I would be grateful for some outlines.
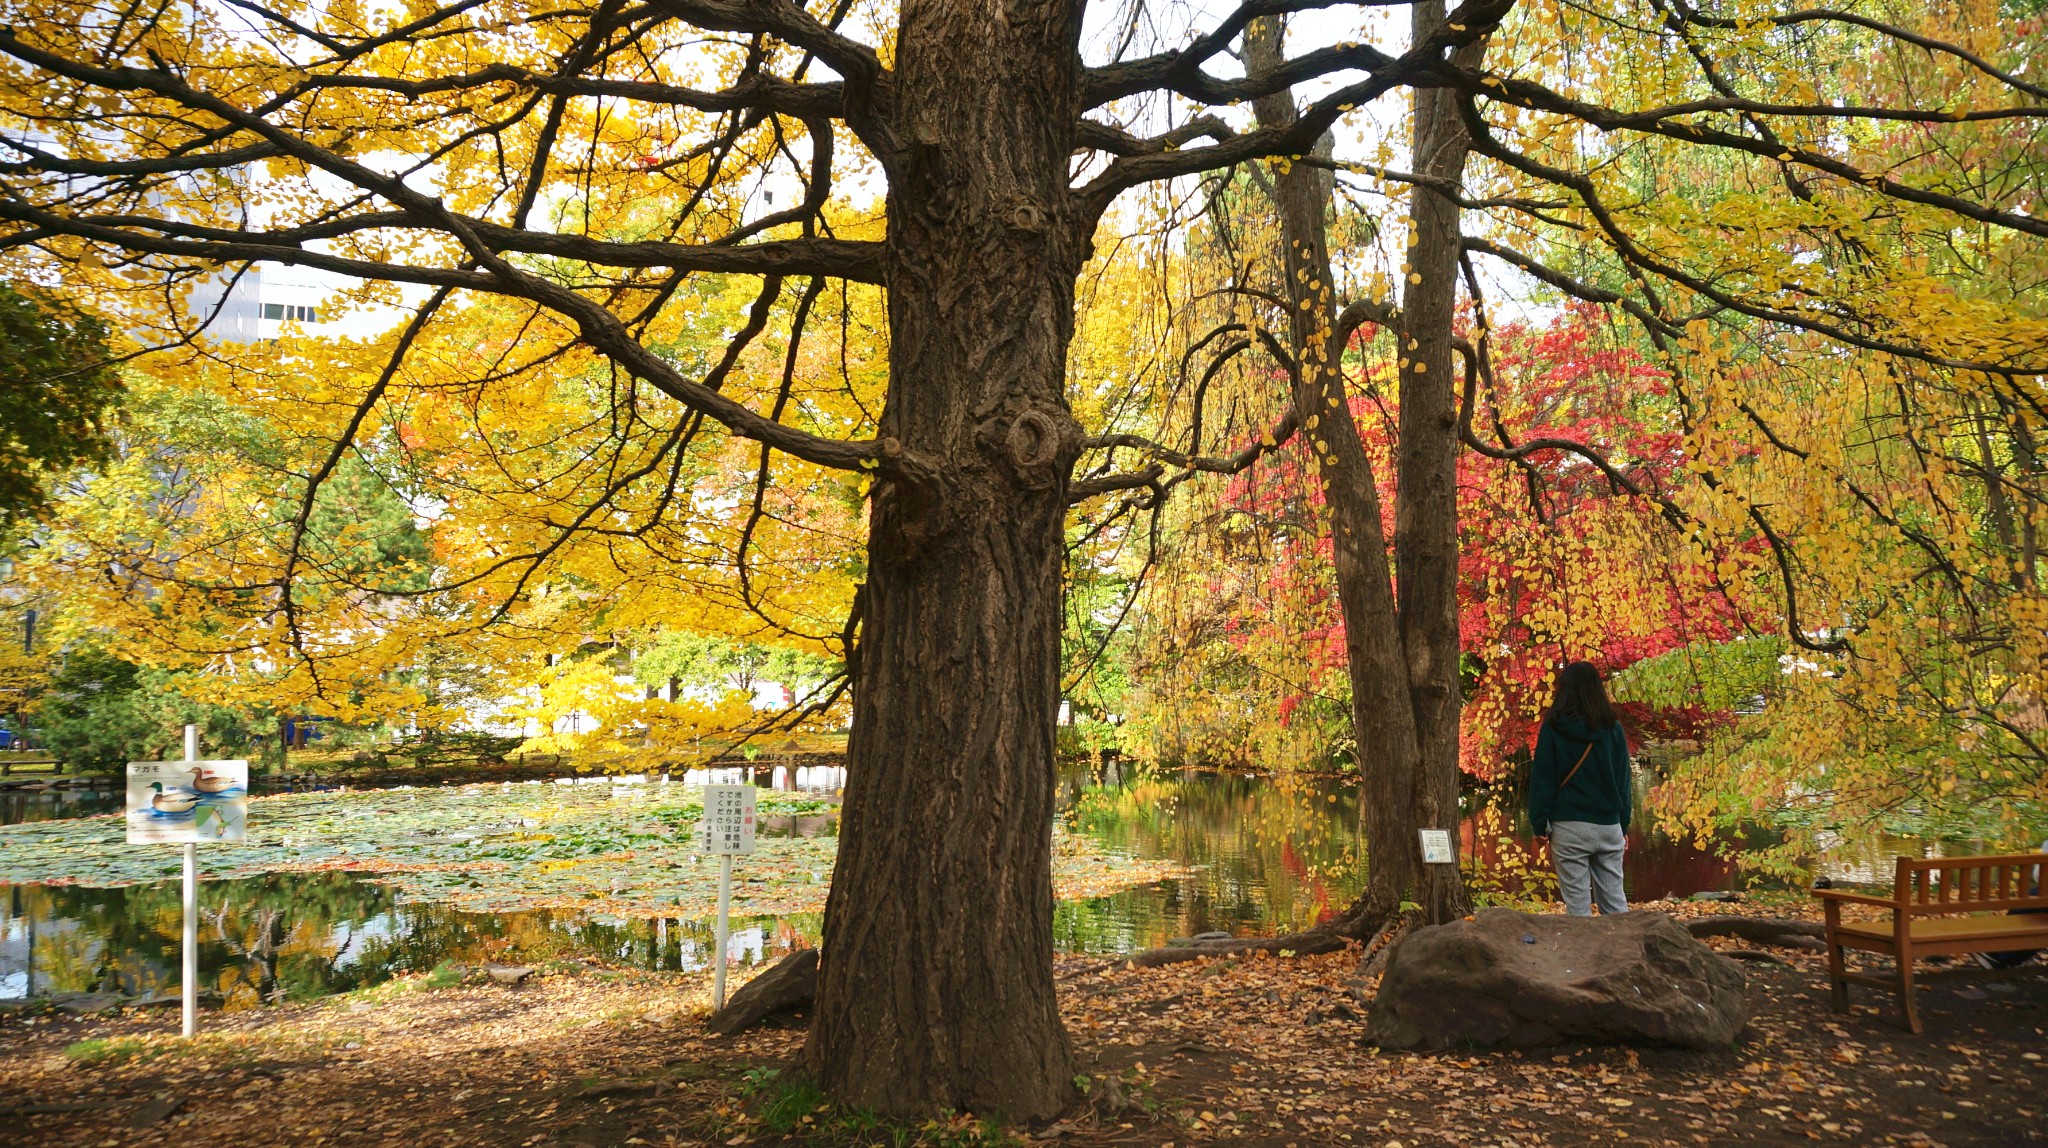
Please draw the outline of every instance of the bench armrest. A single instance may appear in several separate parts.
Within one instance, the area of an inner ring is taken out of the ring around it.
[[[1891,898],[1881,898],[1869,895],[1830,889],[1812,889],[1815,896],[1828,900],[1876,906],[1885,908],[1896,909],[1900,907],[1898,902]]]

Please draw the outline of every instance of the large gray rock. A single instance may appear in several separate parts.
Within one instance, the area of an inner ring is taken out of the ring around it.
[[[1571,1041],[1669,1044],[1702,1049],[1727,1048],[1746,1024],[1748,1013],[1741,967],[1707,948],[1667,915],[1641,911],[1610,917],[1579,918],[1488,909],[1469,920],[1419,929],[1395,944],[1368,1022],[1367,1038],[1383,1047],[1409,1049],[1480,1045],[1536,1046]]]
[[[529,966],[514,966],[498,964],[486,964],[482,968],[492,981],[501,985],[516,986],[532,975],[535,970]]]
[[[712,1015],[706,1027],[714,1034],[731,1035],[760,1023],[772,1015],[808,1005],[815,999],[818,961],[818,950],[808,949],[792,953],[733,993],[723,1008]]]
[[[77,1015],[88,1015],[109,1012],[118,1008],[122,1002],[121,994],[108,992],[61,992],[53,995],[49,1000],[55,1008]]]

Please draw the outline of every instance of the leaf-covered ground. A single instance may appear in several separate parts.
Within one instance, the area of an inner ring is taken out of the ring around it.
[[[278,1145],[606,1148],[615,1145],[958,1145],[1023,1142],[1084,1148],[1244,1145],[1260,1148],[1627,1145],[1818,1144],[2024,1148],[2048,1140],[2048,968],[2008,981],[1960,981],[1925,992],[1926,1036],[1905,1034],[1880,997],[1862,992],[1851,1016],[1830,1013],[1817,957],[1786,953],[1787,966],[1750,966],[1753,1029],[1735,1049],[1711,1053],[1570,1046],[1519,1053],[1379,1054],[1361,1044],[1352,953],[1313,958],[1198,961],[1149,970],[1073,973],[1061,981],[1065,1017],[1096,1099],[1049,1125],[988,1135],[963,1119],[915,1127],[875,1126],[819,1106],[798,1078],[799,1027],[720,1038],[705,1035],[706,977],[557,966],[522,987],[430,987],[448,978],[416,978],[314,1003],[204,1017],[206,1034],[189,1049],[173,1038],[175,1012],[133,1012],[117,1018],[0,1019],[0,1130],[25,1148],[155,1145],[207,1148]]]
[[[396,887],[402,899],[433,902],[479,913],[571,908],[626,917],[700,917],[715,912],[718,862],[697,852],[695,832],[701,813],[701,789],[675,784],[610,785],[527,782],[437,788],[291,794],[251,800],[247,844],[201,846],[200,865],[205,879],[229,879],[278,872],[347,871],[371,875]],[[804,794],[762,790],[757,793],[758,851],[735,862],[734,912],[746,916],[772,916],[821,911],[836,850],[832,801]],[[181,862],[173,847],[126,845],[123,819],[117,815],[0,827],[0,884],[119,886],[177,878]],[[1183,867],[1102,849],[1083,836],[1056,831],[1054,885],[1060,899],[1085,899],[1181,874]]]

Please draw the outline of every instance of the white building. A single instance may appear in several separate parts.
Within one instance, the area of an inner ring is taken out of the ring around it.
[[[224,277],[209,280],[194,289],[188,304],[191,315],[211,337],[240,343],[273,340],[292,334],[369,338],[388,328],[401,316],[389,308],[345,308],[338,297],[352,281],[325,272],[271,263],[258,263],[231,279]]]

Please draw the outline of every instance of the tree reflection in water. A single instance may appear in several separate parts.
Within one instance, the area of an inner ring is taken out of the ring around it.
[[[1060,814],[1069,828],[1129,857],[1173,860],[1195,867],[1190,875],[1055,908],[1055,946],[1065,952],[1123,953],[1208,931],[1263,935],[1301,929],[1345,908],[1363,887],[1366,864],[1355,785],[1334,778],[1260,777],[1192,771],[1129,775],[1115,764],[1063,771]],[[397,900],[391,888],[344,872],[284,874],[201,886],[201,985],[237,1008],[343,992],[448,962],[533,964],[576,958],[647,969],[704,968],[714,944],[709,921],[633,919],[552,911],[477,913]],[[106,990],[138,995],[175,989],[179,959],[179,888],[172,883],[116,888],[0,885],[0,998],[39,992]],[[1516,878],[1517,845],[1503,853],[1498,839],[1527,842],[1520,794],[1503,788],[1466,794],[1461,854],[1479,885],[1507,898],[1530,892]],[[1730,860],[1642,828],[1649,819],[1639,814],[1628,863],[1630,894],[1639,899],[1733,887],[1738,878]],[[736,921],[730,952],[741,963],[764,961],[817,942],[820,921],[813,914]],[[834,833],[832,813],[796,818],[774,830],[807,835]]]
[[[428,904],[401,904],[384,885],[342,873],[308,873],[203,884],[200,893],[199,957],[202,992],[218,992],[229,1009],[344,992],[449,962],[534,964],[576,958],[647,969],[692,969],[706,966],[714,943],[709,924],[668,919],[628,920],[544,911],[495,914],[462,912]],[[136,996],[177,990],[181,925],[179,886],[164,884],[105,889],[70,886],[0,886],[0,997],[106,990]],[[816,916],[736,921],[729,952],[740,963],[755,963],[816,941]]]
[[[1177,860],[1198,867],[1193,875],[1087,902],[1063,903],[1056,910],[1056,947],[1063,951],[1131,952],[1207,931],[1268,935],[1304,929],[1346,908],[1364,887],[1367,862],[1355,783],[1336,778],[1262,777],[1192,770],[1129,774],[1115,763],[1063,777],[1068,826],[1136,856]],[[1542,866],[1523,855],[1530,842],[1522,794],[1509,787],[1469,791],[1461,796],[1460,855],[1469,879],[1501,898],[1546,897]],[[1731,859],[1657,832],[1640,808],[1631,835],[1627,873],[1630,896],[1645,899],[1738,887],[1740,875]],[[1641,777],[1636,790],[1639,802],[1651,781]],[[1533,870],[1539,881],[1523,880]]]

